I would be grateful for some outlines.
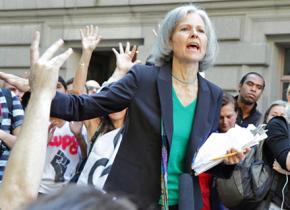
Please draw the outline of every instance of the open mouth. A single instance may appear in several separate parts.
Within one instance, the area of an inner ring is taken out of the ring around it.
[[[199,50],[200,48],[199,44],[196,42],[190,42],[187,46],[188,49],[194,49]]]

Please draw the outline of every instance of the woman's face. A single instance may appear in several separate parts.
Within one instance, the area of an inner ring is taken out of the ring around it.
[[[189,13],[180,20],[177,24],[171,38],[170,44],[172,48],[173,54],[173,59],[178,59],[179,61],[188,63],[197,62],[201,61],[204,57],[206,53],[207,45],[207,38],[205,26],[204,22],[198,13]]]
[[[277,106],[273,106],[270,111],[267,117],[266,122],[267,124],[273,117],[278,116],[285,116],[286,110],[286,108],[285,107],[280,105],[275,105]]]

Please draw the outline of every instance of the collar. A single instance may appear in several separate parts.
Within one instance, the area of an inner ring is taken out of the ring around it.
[[[243,115],[241,114],[243,113],[241,109],[238,105],[238,104],[237,100],[239,95],[237,95],[234,97],[236,104],[236,105],[238,112],[239,115]],[[257,110],[257,103],[255,102],[254,106],[250,112],[250,115],[249,116],[256,112]]]

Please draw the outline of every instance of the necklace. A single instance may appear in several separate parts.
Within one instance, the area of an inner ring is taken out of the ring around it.
[[[194,84],[197,78],[197,76],[194,80],[190,80],[188,81],[182,80],[177,77],[171,73],[172,77],[176,80],[183,84],[188,85]]]

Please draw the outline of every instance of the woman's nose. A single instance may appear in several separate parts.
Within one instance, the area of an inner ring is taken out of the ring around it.
[[[196,29],[192,29],[191,32],[191,37],[197,37],[198,35],[197,30]]]

